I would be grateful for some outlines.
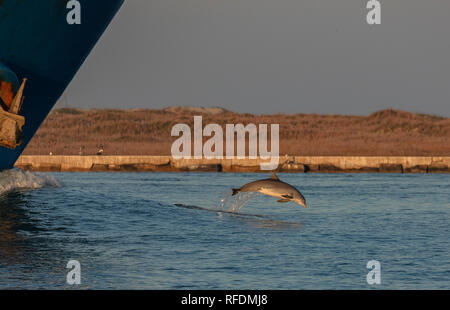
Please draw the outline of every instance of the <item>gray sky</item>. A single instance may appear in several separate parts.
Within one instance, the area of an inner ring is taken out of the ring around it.
[[[63,106],[90,108],[161,108],[169,106],[188,106],[223,107],[237,112],[266,113],[288,113],[367,114],[381,109],[390,108],[450,116],[450,0],[381,0],[382,8],[381,25],[371,26],[366,23],[366,0],[128,0],[68,89],[62,102]]]

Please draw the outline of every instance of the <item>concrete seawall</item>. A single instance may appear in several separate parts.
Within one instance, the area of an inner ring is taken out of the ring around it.
[[[265,161],[258,159],[187,159],[177,160],[169,156],[21,156],[15,166],[24,170],[43,171],[80,172],[101,171],[143,171],[166,172],[195,171],[228,172],[265,172],[260,170],[260,163]],[[289,172],[306,173],[310,172],[329,173],[347,172],[416,173],[450,173],[450,157],[409,157],[395,156],[389,157],[373,156],[285,156],[280,158],[278,171],[283,172]]]

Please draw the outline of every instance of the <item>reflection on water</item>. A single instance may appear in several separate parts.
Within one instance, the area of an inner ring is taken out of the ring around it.
[[[268,218],[264,219],[258,218],[243,217],[239,217],[238,220],[248,225],[256,228],[265,229],[275,230],[284,229],[298,229],[302,226],[301,222],[291,222],[279,220]]]
[[[11,193],[0,196],[0,263],[2,264],[10,265],[23,262],[24,258],[23,251],[23,242],[26,238],[18,234],[19,230],[36,229],[33,225],[33,221],[24,207],[25,203],[22,196],[22,193],[18,192],[13,192]]]
[[[0,289],[11,288],[39,288],[41,284],[43,289],[52,283],[56,284],[55,279],[60,279],[59,284],[63,288],[65,271],[60,258],[68,255],[60,245],[48,237],[54,231],[61,231],[65,229],[54,229],[46,223],[45,219],[40,220],[41,214],[28,206],[28,197],[26,191],[11,191],[0,196],[0,268],[2,271],[2,281],[3,285],[0,285]],[[20,270],[21,276],[17,277],[17,270]],[[18,280],[21,285],[16,285]],[[8,281],[9,277],[14,280]]]
[[[175,204],[175,206],[193,210],[202,211],[212,212],[217,213],[220,218],[223,218],[222,215],[225,214],[230,216],[230,218],[241,221],[241,222],[246,224],[257,228],[276,229],[288,229],[297,228],[301,227],[301,222],[290,222],[274,219],[269,216],[260,214],[254,214],[238,212],[227,210],[217,209],[213,209],[205,208],[197,206],[192,206],[181,204]]]
[[[27,191],[40,189],[46,187],[60,187],[60,184],[53,176],[16,169],[0,171],[0,263],[2,266],[25,265],[32,267],[37,263],[41,266],[45,266],[47,261],[52,260],[52,252],[48,250],[48,239],[43,237],[52,229],[41,216],[38,210],[31,208],[29,198]]]

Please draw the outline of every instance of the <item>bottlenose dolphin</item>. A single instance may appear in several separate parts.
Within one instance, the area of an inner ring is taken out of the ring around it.
[[[233,189],[233,196],[240,192],[259,192],[263,194],[279,198],[278,202],[283,203],[291,201],[295,202],[306,208],[306,201],[303,195],[294,187],[287,183],[283,182],[277,177],[275,173],[272,173],[272,177],[268,179],[259,180],[246,184],[238,189]]]

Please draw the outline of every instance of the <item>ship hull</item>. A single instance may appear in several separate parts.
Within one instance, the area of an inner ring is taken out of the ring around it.
[[[28,79],[27,86],[24,92],[25,98],[21,107],[20,113],[26,120],[23,129],[23,139],[20,145],[13,149],[0,146],[0,170],[12,168],[14,164],[68,85],[122,4],[124,0],[110,0],[106,1],[90,0],[79,0],[81,7],[81,24],[69,25],[66,18],[70,10],[66,7],[68,0],[1,0],[0,5],[0,62],[10,68],[17,76],[19,80]]]

